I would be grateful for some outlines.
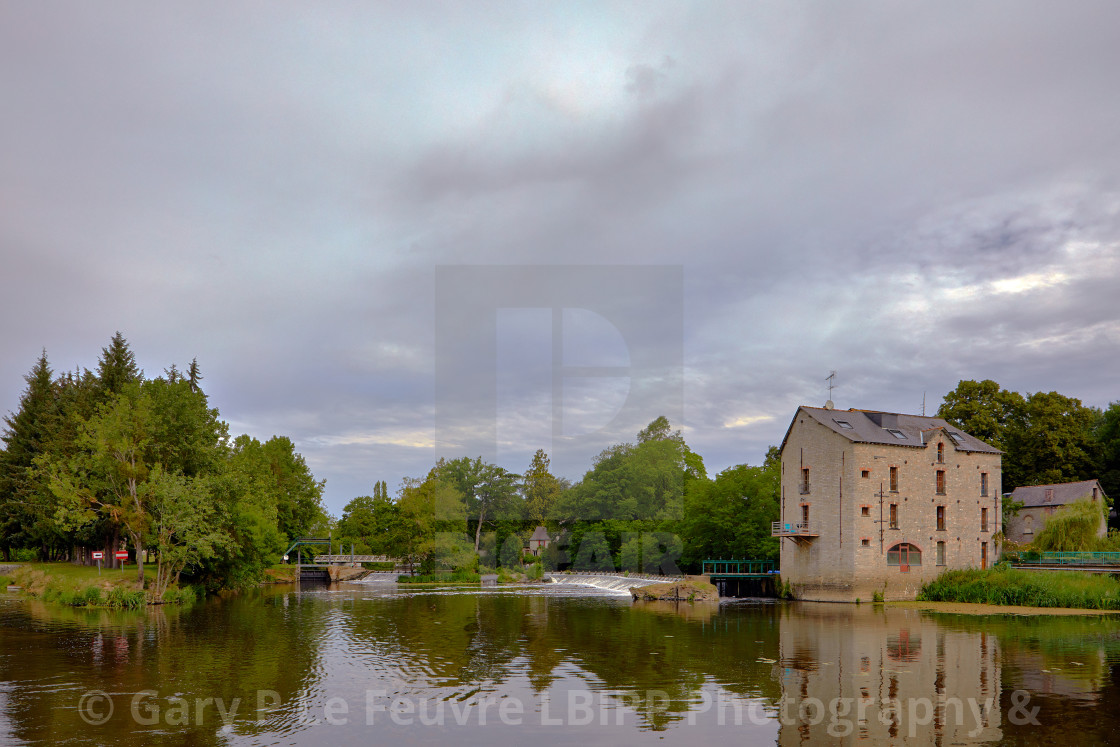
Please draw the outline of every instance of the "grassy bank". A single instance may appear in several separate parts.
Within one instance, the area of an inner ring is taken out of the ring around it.
[[[44,601],[78,607],[138,608],[153,602],[139,583],[134,566],[123,571],[103,569],[98,574],[98,568],[64,563],[28,563],[10,573],[10,583],[20,586],[22,592]],[[171,587],[157,603],[185,604],[195,601],[197,594],[191,587]],[[145,568],[145,581],[153,581],[155,574],[153,568]]]
[[[934,602],[954,602],[1048,608],[1070,608],[1100,610],[1120,610],[1120,583],[1111,576],[1072,572],[1029,571],[1007,568],[994,568],[986,570],[975,569],[947,571],[923,588],[917,597],[917,601]]]

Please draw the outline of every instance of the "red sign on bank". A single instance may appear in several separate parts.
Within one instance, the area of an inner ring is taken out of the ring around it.
[[[129,554],[127,550],[119,550],[115,551],[114,555],[116,559],[124,560],[128,559]]]
[[[103,559],[104,555],[104,551],[94,551],[91,553],[92,559],[97,560]]]

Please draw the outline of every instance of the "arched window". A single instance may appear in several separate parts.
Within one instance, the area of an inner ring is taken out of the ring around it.
[[[898,566],[903,571],[908,570],[911,565],[921,566],[921,551],[917,546],[909,543],[900,543],[893,546],[888,550],[887,557],[887,562],[888,566]]]

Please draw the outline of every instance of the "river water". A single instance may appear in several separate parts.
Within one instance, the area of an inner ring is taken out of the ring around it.
[[[594,744],[818,744],[822,743],[1086,745],[1120,743],[1120,620],[1112,616],[979,616],[930,613],[908,608],[745,600],[712,605],[631,602],[628,596],[561,585],[486,590],[449,588],[406,590],[386,582],[330,587],[276,587],[179,608],[126,612],[63,609],[0,592],[0,744],[342,745],[347,744],[587,745]]]

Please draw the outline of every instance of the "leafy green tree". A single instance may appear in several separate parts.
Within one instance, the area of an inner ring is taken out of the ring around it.
[[[192,477],[179,473],[166,473],[158,463],[148,476],[147,487],[151,533],[150,542],[155,546],[157,561],[156,579],[149,595],[152,600],[159,601],[172,583],[178,583],[181,573],[189,567],[198,567],[205,561],[216,557],[232,543],[232,537],[227,531],[220,505],[211,494],[208,477]]]
[[[778,540],[770,536],[771,522],[777,520],[780,514],[780,466],[775,446],[771,448],[763,467],[740,465],[726,469],[713,480],[692,482],[686,497],[685,517],[680,526],[684,545],[683,559],[688,567],[696,568],[703,560],[711,558],[742,558],[777,559],[779,552]]]
[[[467,511],[461,492],[442,478],[438,467],[432,470],[424,480],[406,479],[398,503],[400,511],[410,531],[404,532],[394,542],[391,555],[406,560],[411,567],[419,564],[423,573],[432,573],[437,566],[456,568],[466,564],[471,553],[469,541],[466,536],[467,524]]]
[[[550,460],[544,449],[538,449],[533,456],[530,466],[524,475],[522,483],[528,517],[533,526],[544,524],[563,489],[561,481],[549,472]]]
[[[159,487],[153,476],[180,475],[188,479],[210,474],[222,463],[226,441],[225,427],[200,393],[194,392],[185,380],[169,381],[162,378],[144,382],[130,382],[98,408],[96,415],[81,425],[73,455],[51,455],[38,463],[60,503],[58,515],[62,523],[76,531],[103,518],[125,533],[136,550],[148,549],[147,541],[152,530],[152,511]],[[137,552],[138,576],[143,584],[143,554]]]
[[[268,456],[259,442],[245,434],[235,438],[227,452],[224,464],[211,473],[208,482],[209,490],[220,510],[230,542],[222,547],[217,557],[209,557],[204,575],[209,585],[220,587],[242,587],[257,583],[266,568],[276,562],[286,546],[287,538],[279,529],[278,498],[279,491]]]
[[[49,462],[42,465],[50,480],[50,487],[60,501],[59,518],[65,526],[75,529],[104,517],[125,532],[137,550],[138,580],[143,583],[143,553],[150,523],[149,505],[150,487],[148,480],[153,465],[148,458],[151,441],[151,399],[138,384],[132,383],[100,408],[97,415],[82,428],[78,440],[79,451],[67,463]]]
[[[478,552],[484,526],[495,526],[499,519],[521,519],[524,508],[519,495],[518,476],[496,465],[483,462],[480,457],[473,460],[464,457],[448,461],[440,459],[435,468],[438,477],[452,486],[462,495],[470,527],[474,537],[474,552]]]
[[[392,556],[392,550],[409,537],[409,528],[399,506],[386,496],[384,483],[375,483],[375,496],[361,496],[354,499],[347,504],[338,522],[340,541],[366,547],[371,554]]]
[[[1095,458],[1097,449],[1094,431],[1100,412],[1084,405],[1078,399],[1067,397],[1056,392],[1038,392],[1028,396],[1021,411],[1011,422],[1006,433],[1006,457],[1003,471],[1005,491],[1021,485],[1045,484],[1096,478],[1097,466]]]
[[[971,435],[1001,450],[1007,450],[1007,429],[1020,418],[1026,402],[1021,394],[1003,389],[994,381],[961,380],[953,391],[946,394],[936,414]]]
[[[1094,433],[1099,455],[1099,477],[1103,491],[1113,503],[1120,497],[1120,400],[1111,404],[1098,416]]]
[[[234,445],[244,453],[253,452],[252,459],[267,465],[267,484],[258,487],[268,491],[277,510],[277,523],[280,531],[290,541],[297,537],[310,535],[313,527],[322,520],[325,515],[321,500],[325,481],[316,481],[302,456],[295,451],[294,445],[288,437],[275,436],[262,444],[255,439],[240,440]]]
[[[1081,499],[1062,507],[1047,519],[1043,527],[1031,542],[1031,549],[1039,552],[1052,551],[1092,551],[1105,549],[1106,541],[1099,533],[1107,508],[1102,502],[1093,502],[1088,495]]]

